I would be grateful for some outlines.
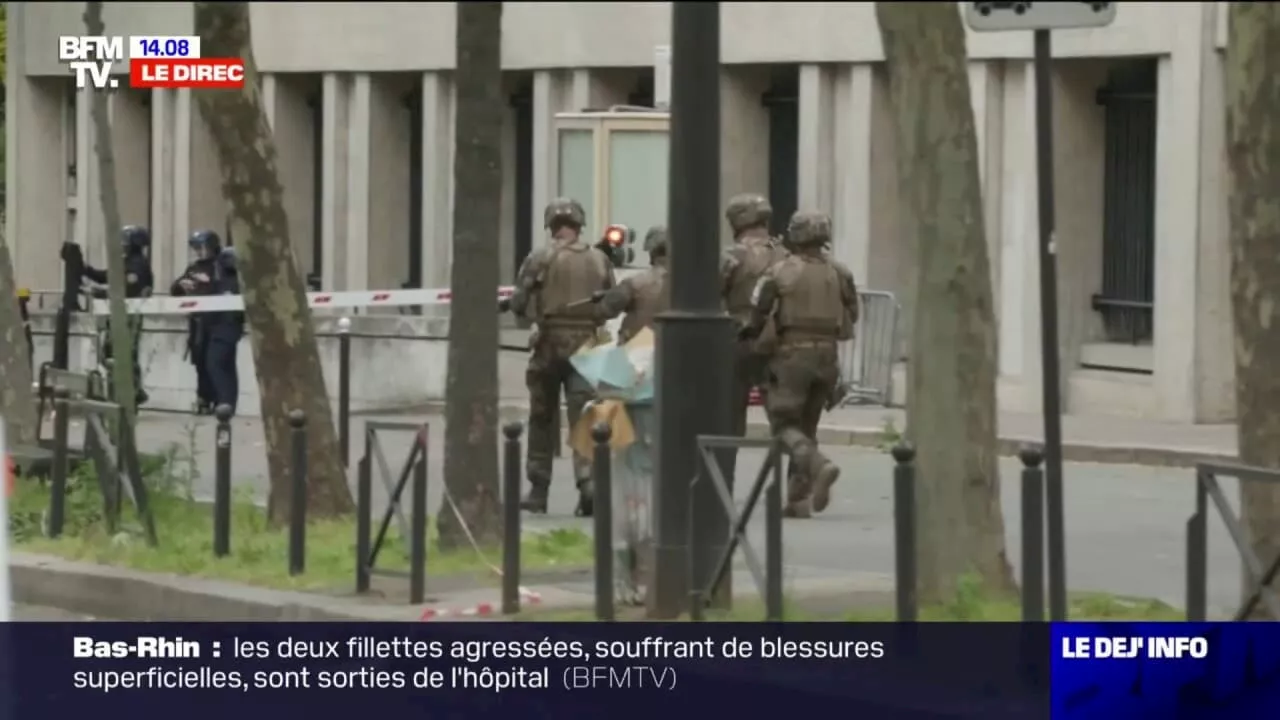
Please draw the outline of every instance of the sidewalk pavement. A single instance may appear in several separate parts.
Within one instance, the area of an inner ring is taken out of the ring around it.
[[[1117,417],[1068,415],[1063,418],[1063,456],[1065,461],[1179,467],[1191,467],[1204,460],[1235,459],[1237,454],[1236,426],[1232,424],[1197,425],[1166,423]],[[905,410],[895,408],[852,406],[825,412],[817,434],[820,445],[882,447],[906,428]],[[1043,443],[1043,418],[1038,414],[1001,412],[998,419],[999,454],[1014,457],[1023,446]],[[527,401],[504,396],[500,402],[503,421],[527,419]],[[769,429],[766,415],[761,407],[752,407],[748,416],[748,434],[753,437],[768,437]],[[417,411],[442,415],[444,403],[435,403]]]

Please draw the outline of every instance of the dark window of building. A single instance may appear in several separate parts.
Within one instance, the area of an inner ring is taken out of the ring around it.
[[[799,130],[798,99],[799,71],[797,66],[783,66],[775,69],[771,86],[761,100],[769,112],[769,180],[768,195],[774,211],[771,231],[775,234],[783,233],[792,214],[796,211],[798,202],[798,148]]]

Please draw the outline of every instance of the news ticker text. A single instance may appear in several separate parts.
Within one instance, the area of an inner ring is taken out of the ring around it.
[[[674,690],[678,685],[683,661],[810,660],[841,662],[874,661],[887,656],[884,641],[834,640],[830,641],[790,640],[779,637],[670,639],[655,635],[633,640],[480,640],[449,641],[401,637],[389,638],[355,635],[342,640],[291,638],[269,641],[237,637],[224,641],[191,640],[176,636],[140,636],[133,640],[101,640],[85,633],[72,638],[73,688],[107,693],[159,689],[213,689],[239,691],[293,689],[469,689],[492,691],[557,688],[571,691],[596,688]],[[281,670],[281,661],[295,666]],[[390,670],[384,661],[398,661]]]

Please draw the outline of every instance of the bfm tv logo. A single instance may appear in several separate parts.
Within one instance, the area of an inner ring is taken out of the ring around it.
[[[245,67],[241,59],[199,58],[199,38],[129,38],[130,52],[127,60],[124,51],[124,38],[99,36],[60,36],[59,41],[59,60],[67,63],[69,68],[75,72],[76,88],[110,89],[119,87],[119,80],[111,76],[116,63],[127,63],[129,70],[129,87],[137,89],[238,89],[243,87]]]

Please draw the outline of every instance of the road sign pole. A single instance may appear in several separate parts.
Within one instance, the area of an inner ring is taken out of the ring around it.
[[[1058,329],[1053,147],[1051,30],[1070,28],[1102,28],[1114,23],[1118,2],[1051,2],[1045,3],[971,2],[965,4],[965,22],[975,32],[1034,31],[1034,69],[1039,235],[1043,411],[1049,607],[1051,621],[1066,621],[1066,562],[1061,422],[1061,377]]]
[[[1056,265],[1051,54],[1051,30],[1038,28],[1034,33],[1034,69],[1039,235],[1043,410],[1049,575],[1050,619],[1054,621],[1066,620],[1065,524],[1062,455],[1057,279]]]

